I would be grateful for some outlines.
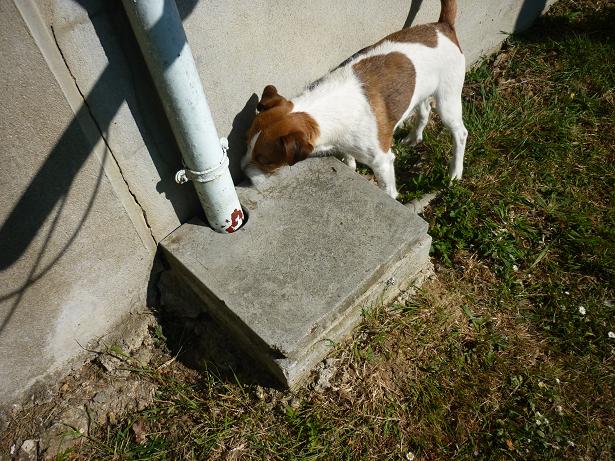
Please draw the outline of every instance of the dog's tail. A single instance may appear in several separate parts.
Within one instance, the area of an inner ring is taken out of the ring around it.
[[[449,26],[454,29],[457,10],[456,0],[441,0],[441,11],[440,16],[438,22],[447,24]]]

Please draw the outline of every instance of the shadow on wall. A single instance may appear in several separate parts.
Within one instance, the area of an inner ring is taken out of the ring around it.
[[[512,31],[517,32],[521,31],[529,27],[533,22],[543,11],[547,3],[547,0],[526,0],[523,4]],[[413,24],[417,14],[422,6],[423,0],[411,0],[411,5],[403,28],[410,27],[415,24]]]
[[[236,184],[245,177],[239,166],[241,157],[243,157],[247,149],[246,134],[256,115],[256,109],[259,99],[255,93],[252,93],[250,97],[245,104],[241,111],[234,117],[231,130],[228,136],[229,146],[228,155],[230,162],[229,167]]]
[[[119,92],[106,91],[114,84],[110,80],[115,78],[116,67],[125,65],[123,61],[115,63],[113,45],[106,31],[98,30],[100,22],[91,20],[110,63],[105,68],[64,132],[0,228],[0,272],[9,269],[26,251],[52,213],[54,214],[39,251],[25,280],[16,287],[6,287],[9,291],[0,294],[0,302],[12,300],[7,314],[0,321],[0,335],[4,331],[20,304],[28,288],[42,278],[62,257],[75,241],[81,228],[90,214],[103,177],[103,159],[94,188],[85,210],[72,234],[67,238],[64,247],[52,257],[46,253],[49,245],[58,229],[61,214],[73,181],[93,151],[95,146],[108,131],[110,124],[123,103],[127,103],[147,144],[152,138],[141,121],[144,113],[148,117],[148,112],[162,114],[163,109],[153,90],[149,96],[148,110],[142,110],[138,101],[125,97]],[[120,1],[112,1],[107,7],[116,24],[124,45],[135,50],[127,49],[134,67],[132,71],[139,71],[139,86],[153,88],[151,81],[144,85],[143,79],[150,79]],[[97,112],[96,123],[99,129],[98,139],[86,139],[82,131],[79,120],[90,115],[89,107],[97,104],[104,109]],[[158,192],[165,192],[177,213],[180,202],[187,198],[180,195],[171,175],[161,174],[162,180],[157,187]],[[183,0],[180,9],[180,16],[184,20],[192,11],[198,0]],[[87,12],[92,20],[94,15],[93,8],[100,5],[88,0],[76,0]],[[175,0],[166,0],[164,14],[171,14]],[[156,166],[160,172],[168,170],[159,158]],[[162,116],[156,125],[167,124]],[[173,158],[173,164],[180,165],[180,158]],[[187,42],[178,43],[176,53]],[[181,194],[187,193],[188,188],[184,188]],[[170,132],[168,125],[161,125]]]
[[[417,14],[423,2],[423,0],[412,0],[409,12],[403,26],[404,28],[411,27],[413,24]]]
[[[547,3],[547,0],[526,0],[523,4],[518,16],[515,24],[513,30],[514,33],[522,31],[528,28],[534,21],[543,11]]]

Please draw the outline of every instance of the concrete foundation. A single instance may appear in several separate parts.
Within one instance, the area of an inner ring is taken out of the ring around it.
[[[292,387],[302,381],[317,362],[358,323],[364,309],[390,300],[430,270],[428,254],[431,241],[425,221],[334,158],[308,160],[278,173],[264,189],[240,188],[240,198],[249,216],[247,224],[233,235],[218,234],[199,222],[186,223],[160,243],[173,271],[199,295],[205,308],[249,355],[270,371],[283,383]]]

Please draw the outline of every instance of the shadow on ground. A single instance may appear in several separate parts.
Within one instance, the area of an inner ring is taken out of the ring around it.
[[[163,271],[158,285],[160,292],[160,305],[157,311],[157,317],[170,352],[182,364],[194,370],[211,372],[225,382],[246,384],[256,384],[272,388],[281,388],[280,384],[274,380],[266,370],[257,368],[254,361],[250,359],[218,325],[216,321],[204,311],[202,301],[185,283],[174,276],[171,271]]]

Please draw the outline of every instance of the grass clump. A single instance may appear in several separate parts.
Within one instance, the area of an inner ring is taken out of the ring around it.
[[[445,166],[451,147],[447,132],[434,122],[426,129],[424,145],[412,149],[396,146],[401,199],[407,201],[435,190],[443,190],[424,216],[430,224],[437,275],[410,300],[366,313],[364,322],[349,343],[338,346],[331,359],[336,371],[326,388],[290,393],[241,384],[211,371],[198,373],[176,365],[142,372],[144,378],[159,383],[156,405],[93,434],[84,446],[66,455],[75,459],[135,459],[392,460],[493,459],[609,460],[615,451],[615,340],[608,335],[615,330],[615,201],[615,89],[615,8],[612,1],[561,1],[525,35],[510,38],[499,54],[468,73],[464,97],[465,119],[469,133],[464,180],[448,187]],[[135,422],[146,437],[134,437]]]

